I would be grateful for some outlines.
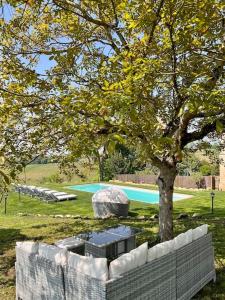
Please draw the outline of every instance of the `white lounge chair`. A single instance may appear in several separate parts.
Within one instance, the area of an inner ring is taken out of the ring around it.
[[[77,197],[77,195],[71,194],[55,195],[57,194],[50,194],[51,201],[62,201],[71,200],[75,200]]]

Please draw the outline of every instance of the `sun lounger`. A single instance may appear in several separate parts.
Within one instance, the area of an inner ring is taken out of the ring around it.
[[[34,191],[34,196],[41,198],[43,198],[45,192],[50,191],[50,189],[48,188],[36,188]]]
[[[77,197],[77,195],[71,194],[65,194],[67,193],[59,195],[52,193],[54,194],[50,194],[49,197],[48,201],[62,201],[71,200],[75,200]]]
[[[56,201],[54,196],[60,196],[67,195],[67,193],[63,192],[59,192],[54,190],[50,190],[50,191],[43,192],[43,199],[47,201]]]
[[[48,202],[53,202],[69,200],[73,200],[77,198],[77,196],[73,194],[69,194],[65,192],[60,192],[56,190],[52,190],[48,188],[44,188],[33,186],[22,185],[18,185],[16,186],[15,187],[15,191],[32,196],[33,197],[37,197],[42,199]]]

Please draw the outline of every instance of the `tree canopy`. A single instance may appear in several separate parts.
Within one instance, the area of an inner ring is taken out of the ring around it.
[[[13,120],[19,120],[13,127],[20,139],[26,133],[29,142],[39,149],[51,149],[56,152],[77,156],[93,154],[103,144],[107,143],[112,148],[116,142],[129,144],[140,147],[144,157],[160,169],[159,183],[161,199],[159,209],[165,212],[160,215],[162,239],[168,239],[172,233],[172,224],[162,217],[166,214],[171,220],[173,183],[177,172],[176,166],[182,159],[183,150],[186,146],[203,138],[222,134],[225,125],[224,72],[224,5],[223,0],[152,0],[148,1],[134,0],[84,0],[80,1],[60,0],[32,0],[24,1],[7,0],[1,1],[0,82],[1,111],[5,115],[10,112]],[[38,64],[44,57],[49,59],[45,70],[38,68]],[[15,148],[16,139],[12,141]]]

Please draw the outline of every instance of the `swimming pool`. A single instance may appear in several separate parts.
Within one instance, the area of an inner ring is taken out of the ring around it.
[[[128,199],[137,201],[142,202],[154,204],[159,202],[159,193],[158,191],[150,190],[140,188],[130,187],[117,185],[98,183],[94,183],[96,184],[86,184],[70,186],[69,188],[75,190],[92,193],[94,193],[100,190],[106,189],[113,186],[122,189],[126,194],[128,198]],[[174,193],[173,197],[173,201],[186,199],[192,197],[189,195]]]

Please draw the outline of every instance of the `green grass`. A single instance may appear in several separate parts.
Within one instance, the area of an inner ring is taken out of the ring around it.
[[[59,191],[63,191],[78,195],[77,200],[71,201],[67,201],[55,203],[46,203],[40,200],[35,198],[35,199],[25,195],[21,195],[19,200],[19,194],[11,192],[7,204],[7,215],[14,215],[20,213],[53,215],[54,214],[69,214],[85,216],[88,214],[89,216],[93,216],[91,201],[92,194],[84,192],[72,190],[67,188],[63,185],[57,184],[45,184],[47,185],[42,185]],[[143,215],[150,216],[158,212],[158,205],[151,205],[143,203],[132,201],[130,206],[131,210],[131,215]],[[4,212],[3,211],[3,205],[0,211]]]
[[[139,202],[131,201],[130,211],[130,215],[137,218],[132,219],[110,220],[105,220],[61,218],[53,218],[51,215],[59,214],[64,215],[78,215],[91,218],[93,216],[91,204],[91,198],[92,194],[77,191],[67,190],[64,184],[48,184],[49,187],[59,190],[69,191],[78,195],[78,199],[74,201],[68,201],[48,204],[36,199],[23,195],[19,201],[18,194],[12,192],[9,197],[7,209],[7,215],[3,215],[3,205],[0,206],[0,299],[8,300],[15,299],[15,272],[14,268],[15,256],[15,251],[14,249],[16,241],[31,239],[53,243],[57,240],[84,231],[100,229],[114,224],[121,223],[143,228],[144,232],[137,237],[137,243],[139,244],[146,240],[150,241],[155,239],[158,231],[158,226],[157,222],[148,220],[141,220],[137,217],[144,216],[149,217],[158,212],[158,205],[152,205]],[[213,239],[215,248],[217,275],[217,280],[216,285],[212,283],[208,285],[197,295],[196,299],[225,299],[225,243],[224,239],[225,235],[225,192],[216,192],[215,200],[214,215],[210,213],[210,191],[177,190],[177,192],[190,194],[194,196],[189,199],[174,202],[174,220],[175,234],[179,233],[204,223],[209,223],[209,229],[213,234]],[[187,213],[191,216],[194,212],[200,213],[203,217],[199,219],[180,220],[176,220],[177,215],[181,213]],[[22,216],[18,216],[18,213],[34,214],[32,215]],[[35,216],[35,214],[41,214],[42,216]]]

